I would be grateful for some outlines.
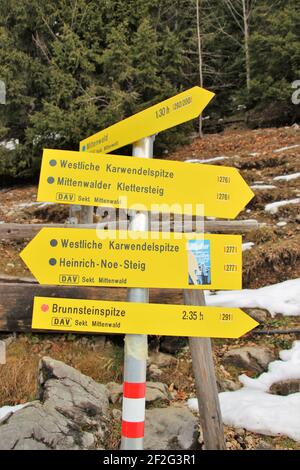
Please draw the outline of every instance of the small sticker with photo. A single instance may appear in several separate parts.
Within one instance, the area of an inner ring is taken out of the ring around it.
[[[189,281],[189,285],[205,285],[209,286],[211,283],[211,265],[210,244],[210,240],[188,240],[188,265]]]

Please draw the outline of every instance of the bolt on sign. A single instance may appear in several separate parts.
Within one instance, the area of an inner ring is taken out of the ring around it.
[[[20,254],[21,257],[40,284],[128,287],[203,289],[241,289],[242,258],[241,235],[207,235],[190,233],[180,239],[176,239],[176,234],[170,233],[167,241],[162,232],[135,232],[107,230],[98,232],[92,229],[43,228]]]
[[[211,337],[230,338],[237,338],[246,333],[259,324],[238,308],[207,307],[160,304],[148,304],[142,303],[59,298],[35,297],[34,302],[32,324],[32,329],[44,329],[44,330],[103,333],[138,334]]]
[[[136,158],[113,155],[96,155],[89,153],[46,149],[43,153],[42,163],[37,200],[42,201],[93,206],[110,206],[118,208],[131,208],[135,205],[144,206],[144,210],[150,210],[164,213],[169,212],[184,213],[187,202],[190,207],[189,211],[195,214],[198,206],[202,204],[204,215],[228,218],[235,218],[244,207],[252,198],[254,194],[237,170],[231,167],[207,165],[196,165],[180,162],[155,159]]]
[[[80,150],[84,151],[102,153],[108,153],[146,137],[160,132],[198,117],[215,95],[215,94],[205,89],[196,86],[172,97],[113,125],[85,139],[80,142]]]

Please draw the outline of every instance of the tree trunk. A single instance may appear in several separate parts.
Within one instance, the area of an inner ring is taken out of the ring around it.
[[[198,50],[199,72],[199,79],[200,87],[203,87],[203,66],[202,45],[202,40],[200,26],[200,1],[202,0],[196,0],[196,7],[197,29],[197,34]],[[203,136],[203,123],[202,114],[200,114],[199,119],[199,135],[201,139]]]
[[[249,26],[248,22],[249,16],[249,10],[246,5],[246,0],[242,0],[243,11],[244,35],[244,46],[245,52],[246,74],[246,82],[247,90],[249,93],[250,89],[250,63],[249,42]]]

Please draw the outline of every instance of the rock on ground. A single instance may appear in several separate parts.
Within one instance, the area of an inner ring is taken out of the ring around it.
[[[158,367],[156,364],[150,364],[150,365],[147,372],[150,379],[155,380],[159,378],[163,373],[164,372],[160,369]]]
[[[270,316],[270,315],[267,310],[259,309],[244,309],[245,313],[246,313],[259,323],[264,323]]]
[[[109,400],[117,402],[122,394],[122,385],[114,383],[107,384],[107,387],[98,383],[71,367],[61,362],[45,356],[40,362],[38,379],[39,389],[39,399],[30,403],[13,414],[9,412],[0,422],[0,450],[80,450],[105,449],[111,421],[121,421],[121,411],[116,408],[110,413]],[[198,448],[199,428],[198,420],[187,407],[168,406],[164,408],[154,408],[146,411],[145,440],[145,449],[162,450],[185,450]],[[168,402],[173,398],[166,384],[158,382],[147,382],[147,392],[146,401],[151,403],[161,400]]]
[[[108,391],[109,399],[110,402],[114,404],[121,401],[123,392],[123,387],[122,385],[115,382],[108,382],[106,386]]]
[[[168,401],[172,399],[172,396],[168,389],[167,385],[160,382],[146,382],[146,402],[151,403],[157,401],[157,400]],[[109,400],[114,404],[118,402],[121,402],[123,394],[123,386],[115,382],[110,382],[106,385],[109,392]]]
[[[160,350],[166,353],[169,353],[174,354],[181,350],[181,349],[187,345],[187,338],[183,337],[170,336],[166,336],[161,338],[160,343]]]
[[[238,349],[233,349],[225,353],[223,360],[224,365],[230,365],[241,368],[258,373],[260,373],[267,370],[268,364],[275,359],[274,355],[268,348],[262,347],[248,346],[237,348]]]
[[[285,380],[274,383],[270,388],[269,392],[273,394],[284,396],[286,396],[293,393],[297,393],[300,392],[300,379],[288,379],[290,380]]]
[[[176,361],[176,360],[172,355],[159,352],[152,352],[154,353],[150,353],[150,354],[147,361],[148,365],[155,365],[159,368],[167,367],[177,362]]]
[[[224,378],[217,378],[217,384],[218,392],[231,391],[235,391],[242,387],[241,386],[240,384],[235,382],[232,380]]]
[[[166,384],[158,382],[147,382],[146,385],[146,402],[151,403],[157,401],[157,400],[168,401],[172,399],[172,396]]]
[[[198,443],[199,432],[198,429],[198,421],[188,408],[182,407],[168,407],[164,408],[157,408],[146,411],[145,430],[145,435],[144,446],[145,450],[182,450],[195,449],[200,447]]]
[[[64,363],[45,356],[40,362],[39,369],[39,400],[32,402],[19,411],[5,417],[0,423],[0,450],[19,449],[53,449],[57,450],[64,449],[76,450],[85,449],[103,449],[105,442],[110,416],[108,394],[105,386],[101,385]]]

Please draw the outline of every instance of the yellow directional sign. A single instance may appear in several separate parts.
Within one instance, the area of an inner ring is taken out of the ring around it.
[[[62,298],[34,297],[34,303],[32,325],[32,329],[38,329],[79,332],[109,333],[139,334],[204,337],[237,338],[256,327],[258,323],[238,308],[207,307],[160,304],[153,304],[92,300],[70,299]]]
[[[194,87],[173,97],[157,104],[122,121],[87,138],[80,142],[80,150],[92,152],[107,153],[111,152],[119,148],[137,141],[145,137],[149,136],[190,120],[199,116],[214,96],[214,93],[199,87]]]
[[[167,160],[136,158],[112,155],[97,155],[81,152],[45,149],[43,153],[42,165],[37,200],[42,201],[93,206],[109,206],[123,208],[132,208],[137,204],[155,212],[193,213],[197,213],[197,205],[203,205],[204,215],[226,218],[235,218],[244,207],[253,197],[253,193],[236,169],[223,166],[199,165]]]
[[[61,228],[43,228],[21,253],[21,257],[36,278],[41,284],[131,287],[201,289],[241,289],[242,258],[241,251],[241,235],[208,235],[184,234],[180,240],[177,233],[169,233],[167,241],[163,232],[134,232],[107,230],[97,231],[93,229]]]

